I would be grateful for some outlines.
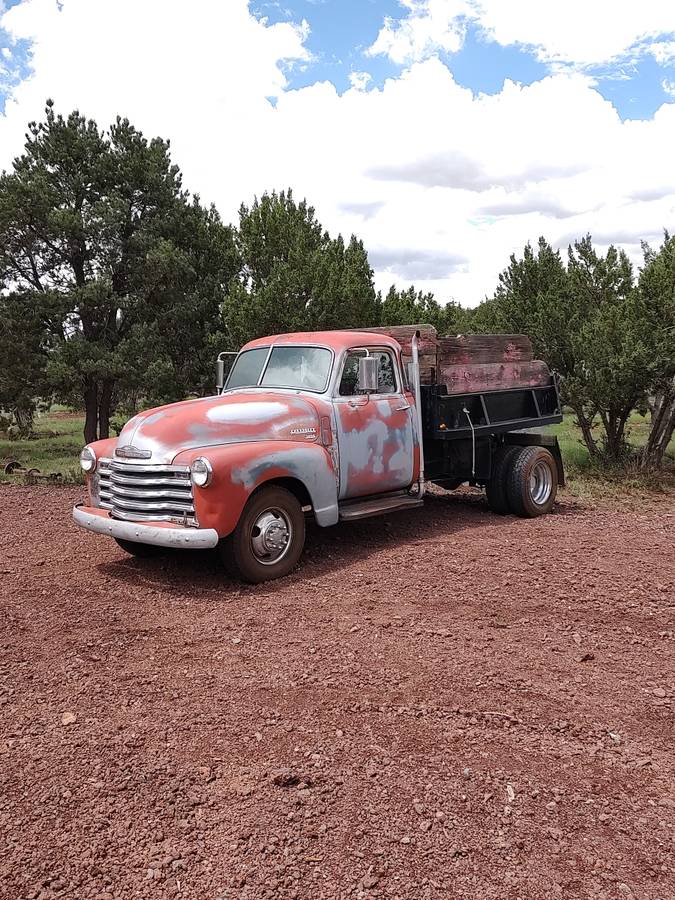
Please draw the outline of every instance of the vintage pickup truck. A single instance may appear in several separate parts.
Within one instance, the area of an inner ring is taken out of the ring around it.
[[[465,482],[486,487],[488,505],[496,512],[535,517],[550,510],[564,474],[556,438],[523,430],[562,421],[557,382],[543,363],[532,361],[531,344],[522,336],[438,338],[429,325],[390,329],[286,334],[250,341],[236,356],[226,381],[221,353],[217,394],[176,403],[136,414],[123,428],[118,438],[89,443],[80,456],[88,487],[88,504],[74,507],[74,522],[90,531],[112,536],[127,553],[147,557],[162,547],[195,549],[218,547],[228,570],[251,583],[284,576],[296,566],[304,549],[306,517],[323,526],[422,506],[427,482],[451,489]]]

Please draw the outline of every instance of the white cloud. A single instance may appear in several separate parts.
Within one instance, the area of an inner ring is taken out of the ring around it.
[[[662,80],[662,87],[665,93],[671,97],[675,99],[675,81],[667,79]]]
[[[558,73],[526,87],[507,82],[499,95],[477,97],[455,83],[448,68],[433,57],[411,67],[376,89],[358,76],[342,97],[328,81],[297,90],[286,89],[286,66],[306,64],[306,25],[268,25],[251,17],[245,0],[195,0],[188,6],[181,0],[63,0],[61,12],[54,0],[26,0],[6,13],[1,22],[14,36],[32,39],[33,75],[13,90],[0,121],[0,169],[20,151],[27,121],[41,117],[45,99],[51,95],[62,113],[76,107],[104,126],[121,113],[147,134],[171,137],[173,158],[184,172],[186,186],[217,206],[226,220],[234,220],[239,204],[268,189],[293,186],[297,197],[306,196],[329,231],[359,234],[370,251],[379,287],[386,289],[393,281],[435,291],[441,301],[453,297],[473,305],[493,289],[510,253],[542,234],[561,242],[590,231],[608,240],[615,234],[639,258],[639,238],[657,239],[663,227],[675,227],[675,191],[672,178],[672,147],[675,143],[675,104],[665,104],[651,121],[621,122],[616,111],[581,74]]]
[[[374,43],[367,52],[370,56],[387,55],[394,63],[405,64],[426,58],[440,51],[455,52],[461,48],[464,36],[463,17],[473,11],[469,0],[400,0],[402,6],[408,8],[408,15],[401,19],[387,17]]]
[[[661,65],[671,65],[675,64],[675,41],[659,41],[649,44],[649,51],[654,57],[657,63]]]
[[[675,6],[668,0],[643,0],[639,3],[629,0],[568,0],[564,3],[546,3],[539,0],[480,0],[478,6],[481,25],[501,44],[523,43],[537,47],[542,60],[557,60],[584,65],[603,63],[622,55],[645,39],[675,32]]]
[[[361,90],[365,90],[372,79],[371,75],[369,73],[360,71],[362,72],[351,72],[349,78],[351,86],[356,89]]]
[[[53,97],[61,110],[77,107],[106,124],[122,113],[149,132],[173,136],[176,153],[187,155],[197,133],[200,144],[211,133],[215,140],[223,140],[222,152],[251,127],[260,128],[269,105],[266,97],[278,97],[286,85],[284,65],[302,62],[310,57],[303,43],[308,29],[305,23],[264,25],[249,14],[246,0],[192,0],[188,5],[182,0],[25,0],[7,11],[0,22],[13,38],[32,40],[31,63],[34,74],[16,89],[7,103],[5,115],[0,125],[0,151],[24,134],[26,122],[41,115],[46,97]]]
[[[533,48],[542,60],[583,66],[604,63],[621,56],[646,40],[675,33],[675,4],[668,0],[590,0],[566,0],[565,4],[542,0],[400,0],[408,13],[400,19],[387,19],[370,50],[370,54],[384,54],[397,63],[408,63],[422,59],[440,51],[453,52],[461,48],[463,31],[467,20],[479,25],[490,38],[503,45],[522,44]],[[661,52],[668,52],[668,42],[661,42]]]

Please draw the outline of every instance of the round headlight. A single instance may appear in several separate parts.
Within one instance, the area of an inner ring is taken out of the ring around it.
[[[83,471],[88,474],[93,473],[96,467],[97,461],[96,455],[92,448],[87,446],[81,451],[80,458],[80,464]]]
[[[207,458],[199,457],[192,462],[190,469],[191,477],[193,484],[200,487],[205,487],[211,482],[212,474],[212,467]]]

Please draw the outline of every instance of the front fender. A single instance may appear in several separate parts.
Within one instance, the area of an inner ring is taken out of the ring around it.
[[[317,523],[322,526],[334,525],[338,520],[337,480],[331,456],[321,444],[287,441],[263,441],[192,449],[181,452],[173,460],[173,464],[189,466],[196,457],[204,456],[210,461],[213,471],[211,483],[203,488],[193,486],[195,509],[200,528],[215,528],[220,537],[225,537],[234,530],[246,503],[251,494],[264,483],[282,478],[292,478],[302,483],[309,493]]]

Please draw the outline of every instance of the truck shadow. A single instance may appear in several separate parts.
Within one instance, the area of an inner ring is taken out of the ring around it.
[[[100,563],[97,568],[102,577],[120,582],[153,586],[162,592],[179,598],[188,592],[193,597],[201,592],[207,597],[226,599],[228,594],[251,592],[262,595],[275,591],[292,580],[296,582],[314,581],[336,570],[342,570],[383,551],[395,548],[420,555],[425,545],[446,545],[450,553],[457,536],[471,529],[504,528],[506,523],[516,521],[513,516],[502,517],[489,511],[482,493],[460,491],[453,493],[429,493],[423,508],[325,528],[308,523],[305,552],[297,569],[286,578],[259,585],[247,585],[233,580],[225,574],[217,551],[166,551],[152,559],[139,559],[126,555]],[[564,507],[558,506],[552,514],[570,514]]]

